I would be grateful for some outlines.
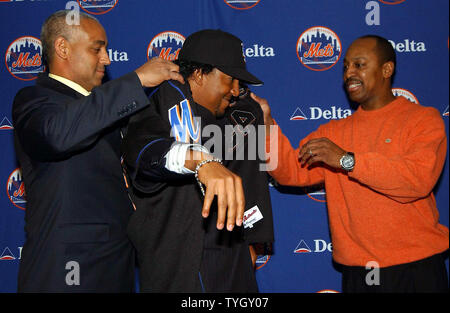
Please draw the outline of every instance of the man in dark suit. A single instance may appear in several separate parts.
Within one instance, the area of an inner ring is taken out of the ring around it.
[[[35,86],[27,87],[19,91],[14,100],[13,111],[16,153],[21,166],[27,194],[27,208],[25,218],[26,239],[22,253],[18,281],[18,292],[132,292],[134,288],[134,250],[126,235],[126,226],[133,210],[124,184],[120,159],[120,128],[125,118],[150,104],[142,87],[152,87],[167,79],[183,80],[175,64],[158,58],[151,60],[129,74],[101,85],[106,66],[111,64],[106,50],[107,38],[104,29],[96,19],[86,14],[81,14],[80,25],[66,25],[67,11],[59,11],[50,16],[43,25],[41,36],[44,58],[47,64],[49,73],[39,76]]]

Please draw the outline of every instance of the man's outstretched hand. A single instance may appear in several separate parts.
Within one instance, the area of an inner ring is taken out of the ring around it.
[[[184,80],[182,76],[179,72],[179,68],[178,65],[159,57],[156,57],[151,59],[137,69],[135,71],[139,78],[143,87],[152,87],[156,86],[160,84],[166,80],[176,80],[184,84]]]
[[[223,229],[226,221],[226,229],[232,231],[235,225],[242,226],[245,206],[245,198],[241,178],[229,170],[224,166],[217,162],[210,162],[201,166],[198,171],[198,179],[206,186],[205,196],[201,215],[205,218],[209,216],[211,205],[215,197],[217,197],[218,210],[217,229]],[[203,160],[212,158],[212,156],[196,151],[188,150],[185,167],[195,171],[196,165]]]

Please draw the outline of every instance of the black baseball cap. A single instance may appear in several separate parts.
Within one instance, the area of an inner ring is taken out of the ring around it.
[[[206,29],[194,33],[187,37],[179,53],[179,59],[194,62],[212,65],[224,73],[249,84],[262,86],[263,82],[247,71],[243,51],[243,45],[241,40],[237,37],[221,30]]]

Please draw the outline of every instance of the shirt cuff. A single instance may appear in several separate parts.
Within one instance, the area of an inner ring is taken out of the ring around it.
[[[185,162],[186,158],[186,153],[188,149],[199,151],[210,154],[209,153],[208,149],[207,149],[201,145],[197,144],[178,143],[174,143],[172,147],[169,151],[165,156],[166,161],[165,166],[167,170],[180,174],[194,174],[194,172],[184,167]]]

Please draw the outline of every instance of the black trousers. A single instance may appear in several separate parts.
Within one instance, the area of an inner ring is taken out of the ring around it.
[[[204,225],[206,230],[204,242],[204,247],[199,277],[202,287],[203,292],[212,293],[254,293],[258,292],[257,283],[252,263],[248,244],[243,240],[242,227],[237,227],[231,232],[226,230],[218,231],[215,226],[217,218],[216,213],[213,211],[210,217],[205,221]]]
[[[443,254],[437,254],[432,256],[418,261],[382,268],[377,269],[354,266],[342,266],[342,291],[345,293],[440,293],[449,292],[448,277]]]

